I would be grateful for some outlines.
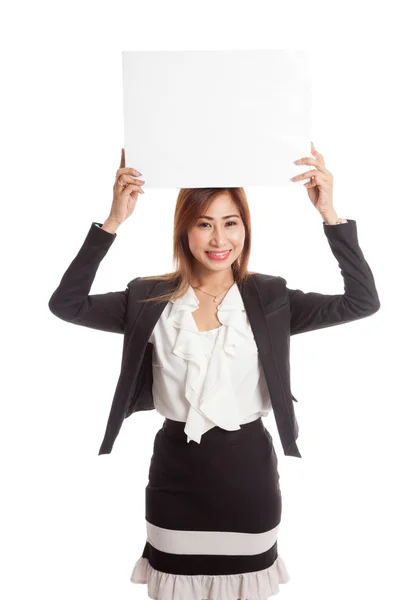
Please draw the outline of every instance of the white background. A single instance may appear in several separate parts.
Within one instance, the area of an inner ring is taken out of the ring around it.
[[[289,48],[309,49],[313,58],[313,141],[334,177],[334,203],[337,215],[356,220],[360,246],[375,276],[382,309],[370,318],[293,337],[291,355],[292,392],[299,401],[295,408],[300,428],[298,443],[303,458],[284,457],[273,417],[263,420],[273,435],[279,463],[283,510],[278,546],[292,580],[281,587],[279,598],[392,600],[398,590],[399,472],[398,302],[399,126],[398,28],[392,3],[284,2],[129,2],[9,3],[1,17],[1,60],[2,343],[1,456],[1,544],[3,553],[0,595],[8,600],[31,598],[66,600],[147,598],[146,586],[129,582],[131,571],[145,544],[144,494],[154,437],[164,420],[156,411],[136,413],[125,421],[111,455],[98,455],[120,367],[122,336],[71,325],[53,316],[46,303],[83,242],[92,221],[104,222],[111,206],[112,188],[123,142],[121,55],[122,50]],[[246,188],[252,216],[253,240],[250,269],[286,277],[289,287],[325,293],[343,293],[343,281],[323,231],[322,220],[300,183],[280,187]],[[172,222],[177,190],[159,189],[140,194],[134,215],[119,228],[115,242],[101,264],[91,293],[122,290],[132,278],[172,270]]]

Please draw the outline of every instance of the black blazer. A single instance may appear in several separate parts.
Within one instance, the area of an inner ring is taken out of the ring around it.
[[[285,455],[301,457],[297,446],[298,430],[290,384],[290,336],[352,321],[372,315],[379,310],[380,304],[372,272],[358,244],[356,221],[348,219],[347,223],[336,225],[322,224],[331,249],[338,262],[344,281],[344,293],[331,295],[288,289],[284,278],[260,273],[249,277],[246,284],[238,286],[250,322],[269,389],[273,411]],[[97,227],[100,223],[93,222],[81,248],[66,271],[48,303],[51,313],[64,320],[79,325],[124,335],[121,369],[110,411],[104,437],[98,454],[111,453],[114,442],[125,418],[138,411],[154,409],[152,390],[152,356],[153,344],[148,341],[155,325],[168,301],[140,303],[136,300],[158,296],[173,288],[175,283],[159,280],[141,280],[139,276],[128,283],[125,291],[89,295],[98,267],[117,236]]]

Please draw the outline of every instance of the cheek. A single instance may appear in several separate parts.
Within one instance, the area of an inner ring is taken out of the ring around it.
[[[237,246],[241,246],[244,244],[245,238],[245,230],[240,229],[239,231],[239,229],[235,231],[232,231],[229,237],[230,241]]]
[[[202,236],[200,231],[198,230],[192,230],[188,236],[188,240],[190,248],[191,247],[195,247],[202,244],[203,240],[203,236]]]

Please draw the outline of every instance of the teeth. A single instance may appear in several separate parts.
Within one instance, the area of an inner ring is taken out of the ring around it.
[[[218,256],[222,256],[229,253],[229,251],[225,251],[227,252],[209,252],[207,253],[212,254]]]

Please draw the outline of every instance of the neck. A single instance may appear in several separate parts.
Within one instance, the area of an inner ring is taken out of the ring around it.
[[[228,273],[224,272],[217,272],[204,275],[195,276],[191,279],[190,284],[193,288],[198,287],[207,292],[217,294],[227,289],[233,285],[235,281],[233,276],[232,269]]]

